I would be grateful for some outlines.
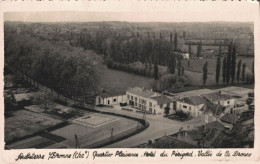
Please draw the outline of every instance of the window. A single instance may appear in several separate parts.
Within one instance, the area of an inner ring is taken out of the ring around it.
[[[135,101],[137,101],[137,97],[135,97]]]
[[[183,108],[187,108],[187,106],[185,105],[183,105]]]
[[[191,107],[189,107],[189,110],[191,110]]]
[[[146,106],[146,100],[143,100],[143,102]]]
[[[101,103],[101,98],[99,96],[99,103]]]
[[[149,106],[152,107],[152,102],[149,102]]]
[[[227,101],[227,104],[231,103],[229,102],[231,101]]]
[[[144,106],[144,110],[146,110],[146,106]]]
[[[131,100],[133,100],[133,96],[131,96]]]
[[[110,100],[107,101],[108,105],[110,104]]]
[[[141,104],[139,104],[139,108],[141,108]]]
[[[137,102],[135,102],[135,106],[137,106]]]
[[[130,95],[127,95],[127,99],[130,99]]]
[[[113,102],[116,102],[118,100],[115,98],[114,97]]]

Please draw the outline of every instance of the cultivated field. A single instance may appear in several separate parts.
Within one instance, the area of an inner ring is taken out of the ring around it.
[[[62,123],[62,121],[54,118],[39,114],[24,110],[20,110],[13,113],[13,116],[5,119],[5,142],[7,142],[11,141],[16,138],[19,138],[30,135],[56,125]]]

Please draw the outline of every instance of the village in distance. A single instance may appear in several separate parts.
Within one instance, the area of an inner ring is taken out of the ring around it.
[[[254,126],[254,42],[253,23],[229,22],[191,22],[187,23],[123,22],[116,21],[106,22],[32,22],[4,21],[5,58],[4,65],[4,81],[5,149],[24,149],[35,148],[39,149],[72,148],[253,148],[255,135]]]

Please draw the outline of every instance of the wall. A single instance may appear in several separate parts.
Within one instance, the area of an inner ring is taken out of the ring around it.
[[[96,97],[96,105],[101,104],[106,105],[114,105],[119,104],[121,102],[126,102],[126,95],[118,95],[120,96],[115,96],[111,97],[103,98],[99,96]],[[101,100],[101,101],[99,104],[99,97]],[[114,99],[116,99],[116,102],[114,102]],[[108,103],[108,99],[110,102],[109,104]]]
[[[203,112],[199,111],[204,105],[205,104],[196,105],[196,106],[189,104],[178,101],[177,102],[177,110],[181,110],[187,113],[190,113],[192,117],[196,117],[202,114],[202,113]],[[187,108],[183,108],[183,104],[185,106],[187,106]]]

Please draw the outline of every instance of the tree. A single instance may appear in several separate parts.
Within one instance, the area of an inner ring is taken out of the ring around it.
[[[201,54],[202,45],[200,41],[199,44],[197,46],[197,57],[199,58]]]
[[[175,74],[176,62],[175,55],[171,55],[169,65],[168,63],[168,68],[170,73]]]
[[[226,77],[226,83],[229,84],[231,75],[231,59],[233,46],[232,42],[229,44],[227,58],[227,62],[226,67],[227,65],[226,72],[227,70]]]
[[[217,86],[219,82],[220,72],[221,64],[220,57],[217,58],[216,69],[216,80]]]
[[[179,58],[178,63],[178,76],[181,76],[181,60]]]
[[[157,80],[159,79],[158,64],[157,60],[154,65],[154,79]]]
[[[252,63],[252,73],[254,76],[254,60]]]
[[[245,82],[245,74],[246,66],[245,62],[242,66],[242,82]]]
[[[232,53],[231,68],[231,81],[233,85],[234,83],[235,76],[236,66],[236,48],[234,45]]]
[[[177,33],[175,33],[174,40],[174,50],[177,50]]]
[[[189,44],[189,56],[191,56],[191,44]]]
[[[167,105],[164,109],[164,112],[166,116],[168,116],[170,109],[169,105],[168,107]]]
[[[241,65],[241,60],[239,60],[237,67],[237,82],[238,84],[240,79]]]
[[[207,74],[208,70],[207,68],[208,62],[206,61],[203,67],[203,85],[205,86],[207,78]]]
[[[223,60],[223,62],[222,66],[223,64],[222,69],[222,73],[223,83],[226,83],[226,74],[227,70],[226,72],[227,65],[226,67],[227,62],[226,61],[226,56]]]
[[[220,44],[219,49],[219,57],[221,57],[222,51],[221,53],[222,49],[222,46]]]

